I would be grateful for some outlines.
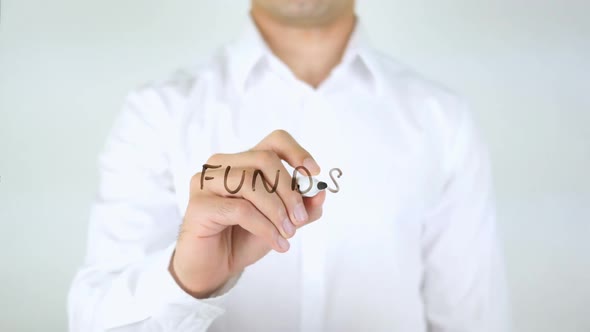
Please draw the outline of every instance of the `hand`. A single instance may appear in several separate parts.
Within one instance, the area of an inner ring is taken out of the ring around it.
[[[179,285],[187,292],[197,298],[206,298],[233,276],[263,257],[272,249],[282,253],[288,251],[290,246],[288,241],[295,233],[296,229],[320,218],[325,197],[325,191],[311,198],[305,198],[291,187],[292,175],[287,172],[280,160],[284,160],[293,167],[305,166],[313,176],[319,174],[320,168],[308,152],[299,145],[286,131],[276,130],[249,151],[233,154],[215,154],[206,163],[210,165],[223,165],[217,169],[208,168],[205,174],[198,173],[193,176],[190,187],[190,198],[169,270]],[[253,191],[252,180],[255,170],[261,170],[268,185],[265,189],[262,177],[258,177]],[[273,193],[267,192],[275,183],[277,169],[279,172],[277,191]],[[242,174],[246,175],[240,190],[234,194],[230,194],[227,189],[235,190],[242,180]],[[227,166],[232,166],[225,183],[224,179]]]

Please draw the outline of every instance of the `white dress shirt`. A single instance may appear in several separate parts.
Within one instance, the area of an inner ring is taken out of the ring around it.
[[[464,102],[454,94],[370,47],[358,24],[340,63],[316,90],[295,77],[289,69],[270,52],[254,25],[250,21],[241,38],[225,47],[206,64],[162,82],[139,89],[129,95],[100,158],[100,189],[90,217],[87,256],[73,282],[68,301],[70,331],[389,331],[418,332],[505,331],[505,285],[496,232],[488,156]],[[273,251],[232,280],[209,299],[196,300],[181,290],[170,276],[168,266],[188,200],[190,179],[214,152],[233,153],[251,148],[272,130],[286,129],[315,157],[322,169],[322,176],[330,185],[328,170],[340,167],[339,193],[328,192],[322,219],[298,230],[287,253],[281,254]]]

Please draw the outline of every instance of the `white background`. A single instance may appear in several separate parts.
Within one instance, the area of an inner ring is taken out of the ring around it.
[[[590,96],[590,2],[582,0],[437,0],[361,0],[358,5],[360,14],[375,45],[469,98],[491,150],[494,164],[499,220],[504,242],[511,293],[515,330],[535,332],[590,331]],[[66,330],[65,299],[69,283],[83,256],[89,206],[97,185],[96,158],[126,92],[145,82],[164,77],[179,66],[193,64],[236,35],[246,18],[248,1],[148,0],[92,1],[70,0],[3,0],[0,16],[0,264],[0,331],[62,331]]]

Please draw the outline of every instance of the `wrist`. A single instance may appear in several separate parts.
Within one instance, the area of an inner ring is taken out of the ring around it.
[[[195,273],[190,273],[186,272],[177,256],[176,249],[172,254],[168,269],[170,274],[179,287],[188,294],[197,299],[205,299],[211,297],[212,294],[224,284],[224,282],[201,282],[194,279]]]

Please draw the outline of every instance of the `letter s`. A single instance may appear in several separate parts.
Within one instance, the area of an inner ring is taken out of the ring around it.
[[[332,173],[335,171],[338,172],[337,178],[340,178],[342,175],[342,171],[338,168],[332,168],[329,173],[330,177],[334,184],[336,188],[337,189],[332,189],[328,187],[328,190],[333,193],[335,193],[339,192],[340,189],[338,184]]]

